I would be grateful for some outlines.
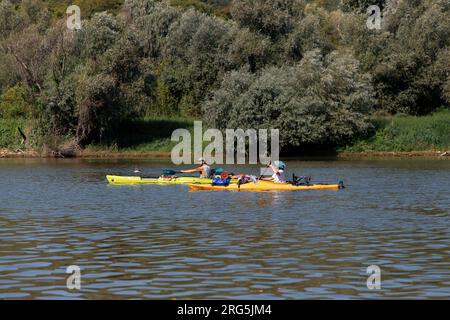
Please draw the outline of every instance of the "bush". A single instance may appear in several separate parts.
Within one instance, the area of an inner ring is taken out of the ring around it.
[[[372,120],[376,126],[376,130],[370,135],[363,138],[359,138],[341,149],[347,151],[361,152],[368,151],[398,151],[402,152],[415,151],[434,151],[432,150],[444,151],[450,149],[450,109],[444,109],[427,116],[418,117],[410,116],[402,116],[383,118],[376,118]]]
[[[29,102],[30,98],[27,91],[25,87],[18,83],[16,86],[10,88],[3,93],[0,97],[0,117],[7,118],[24,118],[29,116],[31,111],[31,106]]]
[[[0,148],[11,148],[11,149],[19,147],[21,142],[21,137],[18,131],[18,128],[24,129],[25,120],[21,119],[4,119],[0,118]]]
[[[287,58],[298,62],[303,56],[305,52],[317,49],[321,50],[324,53],[329,53],[335,48],[335,44],[332,42],[338,42],[338,33],[336,28],[333,24],[333,17],[324,9],[309,5],[308,10],[303,18],[295,22],[293,31],[288,34],[284,43],[284,50]]]
[[[357,11],[366,13],[367,9],[372,5],[378,5],[382,10],[385,6],[386,0],[342,0],[341,3],[341,8],[345,11]]]
[[[212,17],[202,14],[191,9],[183,13],[179,20],[178,20],[171,25],[168,37],[166,53],[166,60],[168,63],[162,71],[161,76],[173,95],[174,95],[179,102],[184,96],[191,96],[195,106],[200,105],[210,88],[214,87],[225,71],[229,69],[227,62],[227,55],[232,40],[231,35],[232,25],[218,18]],[[198,110],[193,112],[198,115]]]
[[[77,46],[82,49],[82,56],[89,58],[96,58],[97,56],[102,54],[107,50],[120,38],[122,27],[112,15],[105,13],[94,14],[92,19],[84,23],[83,27],[80,31],[77,38],[79,42]]]
[[[295,22],[302,19],[305,5],[305,1],[301,0],[235,0],[232,2],[231,13],[233,20],[237,21],[241,27],[247,27],[256,32],[260,32],[263,34],[268,36],[274,40],[278,40],[283,36],[291,32],[293,29]]]
[[[232,73],[225,78],[220,89],[215,92],[211,100],[206,103],[204,113],[209,122],[221,129],[229,128],[280,129],[281,147],[297,147],[306,145],[333,144],[365,132],[369,127],[365,117],[375,102],[369,77],[360,73],[357,61],[335,52],[326,58],[316,50],[307,53],[300,63],[292,67],[272,67],[265,69],[258,75],[254,76],[244,71]]]
[[[99,74],[91,76],[84,77],[78,82],[79,88],[77,89],[78,121],[76,135],[78,143],[83,144],[96,140],[107,139],[114,135],[114,131],[117,127],[118,123],[126,117],[128,111],[121,102],[121,94],[116,79],[109,75],[103,74]]]
[[[43,98],[37,103],[38,108],[35,113],[35,116],[38,120],[39,131],[40,131],[42,135],[59,136],[73,135],[75,133],[77,125],[77,118],[75,113],[76,105],[75,90],[72,81],[67,80],[60,83],[52,83],[52,86],[49,86],[46,91]]]
[[[253,31],[247,28],[236,28],[232,30],[233,34],[233,39],[228,51],[227,58],[232,67],[239,68],[246,65],[252,73],[263,68],[271,59],[271,43],[270,38]]]
[[[354,48],[357,56],[363,64],[364,69],[373,73],[373,80],[379,102],[379,108],[394,114],[398,112],[419,115],[430,113],[440,107],[445,101],[444,91],[446,80],[442,78],[442,70],[448,74],[449,70],[448,64],[442,64],[438,66],[440,56],[447,50],[450,43],[450,8],[447,1],[434,0],[430,1],[391,1],[387,3],[381,31],[369,30],[365,27],[366,15],[359,15],[349,14],[344,24],[351,24],[343,27],[345,39],[351,39],[350,43]]]

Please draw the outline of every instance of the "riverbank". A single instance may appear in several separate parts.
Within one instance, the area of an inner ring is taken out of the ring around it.
[[[49,152],[44,153],[44,152],[34,150],[8,149],[0,149],[0,158],[75,158],[87,158],[110,159],[131,159],[135,158],[137,159],[141,158],[162,159],[170,159],[171,155],[170,152],[150,151],[145,152],[131,151],[121,151],[99,150],[94,151],[89,149],[80,152],[74,156],[64,156],[59,153],[53,152],[49,153]]]
[[[0,158],[39,158],[43,156],[38,152],[33,150],[28,150],[14,149],[16,150],[8,149],[0,149]]]
[[[348,158],[354,159],[361,158],[367,159],[368,158],[443,158],[450,159],[450,151],[423,151],[401,152],[382,152],[373,151],[369,152],[341,152],[337,154],[337,158],[343,159]]]
[[[375,151],[367,152],[339,152],[334,156],[325,156],[320,158],[352,159],[387,158],[431,158],[450,159],[450,151],[423,151],[401,152],[383,152]],[[82,151],[76,156],[77,158],[92,159],[162,159],[169,160],[171,156],[171,152],[153,151],[146,151],[141,152],[137,151],[122,151],[100,150],[92,150],[88,149]],[[44,154],[38,151],[32,150],[27,150],[15,149],[17,150],[0,149],[0,158],[64,158],[64,156],[53,154]],[[294,158],[311,158],[308,156],[294,156]]]
[[[420,117],[408,116],[372,117],[372,122],[374,129],[365,136],[357,138],[327,153],[326,158],[411,158],[415,157],[448,158],[450,154],[450,110],[444,109],[429,115]],[[181,128],[193,132],[193,119],[179,119],[139,119],[121,126],[117,134],[119,138],[115,144],[111,145],[96,144],[87,146],[83,149],[70,153],[59,150],[53,151],[47,147],[40,150],[25,147],[17,127],[26,126],[26,122],[22,120],[0,120],[0,131],[2,135],[0,142],[0,158],[32,157],[64,157],[129,159],[136,158],[147,158],[170,159],[172,149],[177,143],[170,140],[173,131]],[[306,158],[310,155],[292,153],[288,156]]]

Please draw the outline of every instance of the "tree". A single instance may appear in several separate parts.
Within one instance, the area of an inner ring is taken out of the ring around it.
[[[435,84],[440,86],[441,90],[441,95],[445,100],[450,107],[450,48],[448,48],[440,52],[431,72],[436,80],[437,80]]]
[[[162,58],[165,54],[164,50],[166,46],[168,34],[171,26],[180,17],[181,13],[177,10],[168,6],[163,3],[152,4],[152,10],[148,12],[145,10],[139,10],[132,15],[127,21],[130,27],[128,32],[134,33],[137,39],[140,39],[140,46],[145,56],[157,60]]]
[[[103,74],[98,74],[90,76],[84,76],[79,79],[77,91],[78,121],[76,132],[76,141],[82,145],[88,142],[95,140],[100,141],[113,131],[110,130],[116,128],[120,121],[125,118],[126,113],[123,107],[121,109],[120,93],[116,79],[109,75]]]
[[[221,129],[230,128],[247,128],[260,129],[275,128],[280,129],[281,145],[285,147],[295,147],[314,144],[334,144],[366,132],[370,126],[365,117],[375,102],[369,76],[360,73],[358,62],[345,54],[334,52],[325,57],[317,50],[307,52],[299,64],[291,67],[269,67],[263,70],[260,75],[255,77],[247,72],[233,72],[224,78],[221,88],[215,91],[213,96],[205,105],[204,113],[209,122]]]
[[[305,52],[317,49],[321,50],[324,54],[331,52],[335,47],[335,43],[338,43],[339,39],[338,32],[332,22],[334,18],[327,11],[319,7],[310,5],[305,12],[304,18],[293,23],[293,31],[288,34],[283,45],[285,54],[287,59],[293,61],[300,61]]]
[[[21,13],[26,25],[35,25],[40,33],[45,33],[50,26],[52,21],[51,16],[45,4],[42,0],[22,0],[20,5]]]
[[[162,72],[161,76],[166,84],[179,101],[185,96],[190,96],[195,106],[200,104],[208,90],[216,85],[217,81],[225,71],[230,69],[227,58],[227,56],[232,39],[231,32],[232,28],[231,24],[216,17],[210,17],[190,9],[182,14],[179,20],[172,24],[169,31],[165,57],[166,66]],[[194,108],[194,114],[199,112],[198,108]]]
[[[271,41],[268,37],[252,31],[247,28],[240,28],[234,27],[232,30],[232,41],[227,54],[227,58],[232,66],[235,68],[239,68],[246,65],[250,71],[254,73],[264,67],[271,59]]]
[[[127,14],[129,19],[133,19],[145,16],[151,14],[153,10],[157,4],[158,0],[126,0],[123,6],[123,11]]]
[[[75,135],[77,126],[75,89],[72,79],[65,79],[59,83],[53,82],[46,87],[42,96],[38,99],[37,106],[34,110],[33,114],[38,121],[38,129],[42,135],[46,137],[51,136],[59,137],[60,136],[71,136]]]
[[[0,118],[24,118],[30,115],[31,110],[29,94],[25,87],[24,88],[20,83],[15,86],[10,88],[3,93],[0,97]]]
[[[239,98],[243,93],[247,92],[252,84],[257,79],[257,75],[253,74],[247,70],[243,69],[232,71],[224,75],[222,82],[218,89],[214,91],[211,98],[204,103],[203,110],[204,117],[212,127],[223,129],[229,127],[229,121],[236,121],[230,118],[230,113],[236,108],[236,104]]]
[[[51,43],[46,40],[48,40],[45,35],[39,33],[36,26],[32,25],[21,32],[10,36],[4,43],[7,53],[12,56],[15,63],[15,68],[22,79],[31,89],[40,92],[46,75],[48,66],[46,63],[52,50]]]
[[[304,0],[235,0],[232,2],[231,13],[232,18],[242,27],[247,27],[256,32],[260,32],[265,35],[269,36],[272,40],[276,40],[292,31],[294,23],[302,18],[305,5]]]
[[[447,49],[450,43],[450,11],[446,2],[438,0],[424,2],[414,1],[400,1],[394,7],[394,2],[388,2],[387,11],[382,24],[382,30],[369,30],[364,27],[364,15],[350,14],[344,24],[348,23],[343,32],[345,40],[350,42],[355,50],[355,54],[362,63],[364,70],[370,71],[373,75],[374,85],[379,103],[379,108],[392,113],[406,113],[418,115],[429,113],[438,108],[444,103],[442,86],[444,81],[436,70],[435,64],[441,52]]]
[[[95,60],[98,56],[102,54],[112,46],[119,38],[123,29],[121,25],[113,15],[103,12],[94,15],[89,21],[84,23],[83,27],[77,36],[77,46],[80,51],[80,55],[85,58],[90,58]]]
[[[24,18],[20,16],[18,11],[14,7],[9,0],[5,0],[0,2],[0,40],[4,40],[4,39],[8,38],[12,31],[16,31],[24,25],[23,19]]]
[[[379,6],[381,10],[385,8],[386,0],[342,0],[341,3],[341,8],[345,11],[347,12],[352,11],[357,11],[365,13],[370,6],[375,5]]]

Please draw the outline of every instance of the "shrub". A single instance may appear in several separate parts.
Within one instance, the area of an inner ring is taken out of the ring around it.
[[[7,118],[24,118],[29,116],[31,111],[30,99],[27,91],[25,87],[18,83],[16,86],[10,88],[3,93],[0,97],[0,117]]]
[[[376,126],[376,130],[370,135],[358,138],[342,148],[343,150],[360,152],[365,151],[401,151],[405,152],[412,151],[430,151],[434,150],[445,151],[450,149],[450,113],[449,109],[444,109],[434,113],[431,115],[418,117],[412,116],[401,116],[382,118],[376,118],[372,120]]]
[[[0,148],[15,148],[20,146],[21,137],[18,131],[19,127],[23,129],[25,124],[25,120],[21,119],[8,119],[0,118]]]
[[[444,102],[445,96],[443,95],[445,82],[437,65],[440,55],[447,50],[450,43],[450,7],[446,1],[432,0],[430,1],[391,1],[386,4],[386,10],[381,30],[368,30],[365,26],[365,16],[350,14],[344,24],[349,22],[350,26],[344,27],[344,35],[355,49],[356,55],[363,64],[364,69],[372,72],[374,85],[381,108],[392,113],[406,113],[416,115],[421,115],[429,113],[440,107]],[[445,69],[448,73],[448,64]]]
[[[296,21],[302,19],[305,1],[299,0],[234,0],[232,3],[231,12],[232,18],[239,23],[240,26],[247,27],[256,32],[260,32],[275,40],[291,32]]]
[[[292,67],[271,67],[263,70],[257,77],[243,71],[232,73],[223,79],[222,88],[216,90],[211,100],[205,104],[205,117],[214,125],[221,129],[230,128],[273,128],[280,129],[281,146],[294,147],[315,144],[334,144],[364,132],[369,128],[365,116],[374,104],[374,100],[369,76],[360,73],[359,66],[356,60],[335,52],[326,58],[316,50],[307,53],[300,63]]]

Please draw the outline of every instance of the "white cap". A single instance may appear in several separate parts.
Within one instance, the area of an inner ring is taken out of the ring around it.
[[[205,162],[205,159],[202,157],[201,156],[198,160],[198,162]]]

